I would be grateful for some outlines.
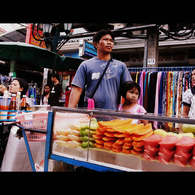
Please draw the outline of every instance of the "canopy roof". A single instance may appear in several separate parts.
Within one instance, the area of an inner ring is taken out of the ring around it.
[[[56,59],[56,67],[55,65],[56,70],[64,70],[77,69],[80,64],[83,60],[81,59],[73,58],[69,57],[61,56],[53,52],[47,50],[43,48],[33,45],[25,43],[17,42],[0,42],[0,60],[9,61],[14,60],[18,62],[27,62],[33,65],[52,69],[53,68],[54,60],[54,56]]]

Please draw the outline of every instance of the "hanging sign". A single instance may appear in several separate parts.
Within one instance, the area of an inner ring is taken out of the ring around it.
[[[148,59],[148,64],[152,64],[150,65],[155,64],[155,59]]]
[[[41,44],[40,46],[40,41],[38,41],[33,38],[32,31],[32,25],[34,24],[28,24],[27,29],[26,35],[26,39],[25,42],[29,44],[35,45],[46,49],[46,46],[44,40]],[[43,35],[43,32],[39,30],[39,34],[42,35]],[[37,27],[35,25],[35,30],[34,30],[35,32]]]
[[[91,58],[97,56],[97,52],[93,45],[93,44],[90,43],[82,39],[81,38],[79,45],[79,56],[82,57],[87,58]]]

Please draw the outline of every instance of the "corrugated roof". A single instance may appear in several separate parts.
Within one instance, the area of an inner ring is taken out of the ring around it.
[[[17,29],[10,32],[6,32],[0,35],[0,42],[19,42],[17,41],[21,42],[25,42],[26,36],[26,27],[22,27],[22,28]]]

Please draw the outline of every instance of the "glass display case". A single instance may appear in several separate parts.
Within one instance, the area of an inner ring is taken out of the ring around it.
[[[79,166],[83,166],[97,170],[102,170],[97,167],[102,167],[115,170],[126,171],[195,171],[195,168],[188,163],[193,156],[193,148],[188,152],[190,156],[185,164],[179,164],[177,157],[181,154],[175,155],[176,149],[176,145],[174,145],[174,149],[171,149],[172,157],[168,162],[165,155],[162,159],[159,153],[161,145],[159,145],[159,141],[155,147],[149,148],[150,153],[155,148],[159,151],[149,159],[148,155],[148,150],[145,139],[155,134],[164,138],[163,132],[167,135],[177,138],[177,142],[181,138],[183,134],[178,137],[178,132],[181,124],[186,124],[195,125],[195,120],[187,118],[171,117],[149,114],[135,114],[117,111],[96,109],[94,110],[88,110],[84,108],[71,108],[53,107],[53,112],[50,112],[48,116],[48,123],[46,143],[45,164],[45,170],[48,170],[48,157],[55,160],[62,161]],[[168,132],[162,130],[159,131],[165,124],[172,127],[173,131],[168,133]],[[158,131],[153,131],[156,129],[154,126],[158,127]],[[194,138],[192,134],[187,134],[190,136]],[[143,125],[143,121],[145,121],[146,125]],[[98,165],[94,169],[93,165]]]

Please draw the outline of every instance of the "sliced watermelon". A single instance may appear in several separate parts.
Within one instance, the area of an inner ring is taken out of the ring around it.
[[[161,142],[159,142],[160,146],[162,146],[167,149],[169,150],[173,150],[174,149],[176,144],[179,140],[179,138],[173,135],[167,135],[167,136],[163,138]]]
[[[165,160],[162,156],[158,155],[157,158],[158,161],[164,164],[169,164],[170,161]]]
[[[191,157],[192,153],[183,152],[183,151],[178,148],[176,148],[176,152],[175,153],[185,158],[187,158]]]
[[[193,147],[195,144],[195,139],[187,136],[183,136],[176,144],[177,148],[178,148],[184,152],[190,152],[190,151]]]
[[[167,161],[169,161],[170,162],[173,157],[173,154],[169,155],[171,154],[167,155],[169,154],[164,154],[163,152],[159,151],[158,154],[160,156]]]
[[[147,144],[154,147],[158,147],[159,143],[160,142],[161,142],[164,137],[158,134],[154,134],[144,139],[145,144]]]
[[[145,149],[143,155],[142,153],[142,158],[148,161],[152,161],[156,159],[156,155],[155,157],[151,156],[146,152],[145,153]]]
[[[173,163],[181,167],[185,167],[186,165],[186,164],[181,162],[177,157],[174,157],[172,161],[173,161]]]
[[[158,151],[157,152],[159,151],[159,148],[151,146],[147,144],[144,144],[144,148],[154,152]]]
[[[152,151],[148,149],[144,149],[144,152],[148,154],[149,156],[154,157],[158,155],[158,150],[156,151]]]
[[[194,146],[191,152],[195,157],[195,146]]]
[[[174,158],[178,159],[181,163],[186,164],[187,164],[188,160],[189,162],[190,156],[188,157],[184,157],[180,155],[176,154],[174,154]]]
[[[192,156],[192,157],[189,162],[190,165],[194,168],[195,168],[195,156]]]
[[[175,152],[175,150],[169,150],[165,148],[163,147],[165,146],[161,146],[160,145],[159,150],[165,154],[169,155],[173,155]]]

